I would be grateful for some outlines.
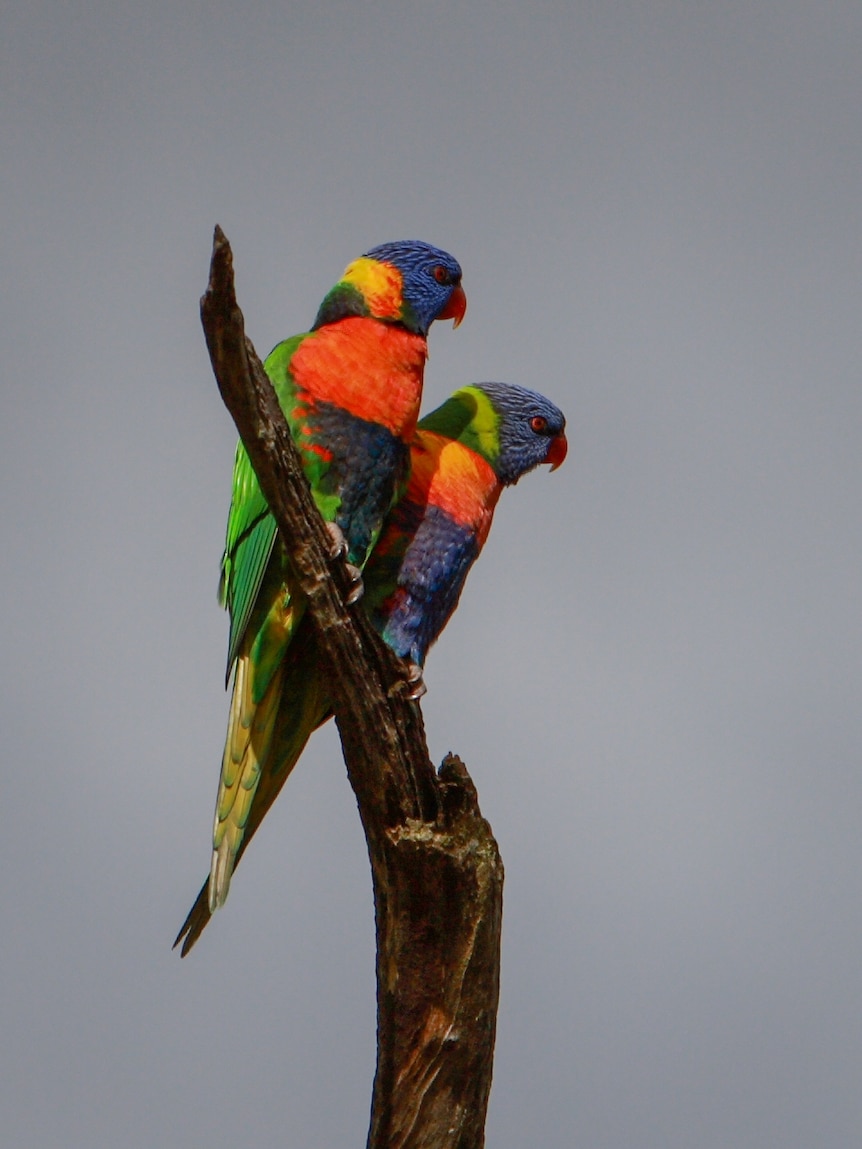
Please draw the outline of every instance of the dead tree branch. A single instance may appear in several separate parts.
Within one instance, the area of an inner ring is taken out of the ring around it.
[[[429,760],[419,705],[405,696],[403,667],[373,631],[362,609],[343,605],[348,583],[342,562],[329,560],[330,539],[311,497],[292,438],[270,382],[244,328],[234,289],[232,251],[221,229],[216,226],[208,287],[201,301],[201,317],[217,383],[251,459],[304,593],[328,679],[349,778],[356,796],[371,861],[376,916],[378,1049],[368,1149],[479,1149],[484,1143],[484,1124],[491,1079],[498,995],[503,868],[490,827],[480,814],[475,787],[460,760],[448,755],[438,774]]]

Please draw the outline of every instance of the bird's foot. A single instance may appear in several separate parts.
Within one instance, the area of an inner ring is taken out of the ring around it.
[[[364,585],[360,568],[345,560],[345,567],[347,574],[349,586],[345,599],[346,605],[353,605],[362,598],[364,591]],[[334,522],[325,522],[326,527],[331,539],[331,544],[329,555],[331,560],[346,559],[348,548],[342,529]]]
[[[415,701],[422,697],[427,691],[427,687],[424,681],[422,667],[416,663],[411,662],[407,664],[407,683],[409,690],[408,698]]]
[[[400,660],[400,675],[389,688],[388,693],[390,697],[402,697],[406,694],[407,698],[412,701],[416,701],[428,691],[423,679],[423,674],[421,666],[406,659]]]
[[[329,521],[324,524],[331,538],[331,545],[329,553],[330,559],[336,559],[347,555],[348,549],[344,534],[340,527],[334,522]]]
[[[345,566],[349,581],[349,589],[345,601],[348,606],[353,605],[361,599],[364,593],[364,584],[360,568],[346,561]]]

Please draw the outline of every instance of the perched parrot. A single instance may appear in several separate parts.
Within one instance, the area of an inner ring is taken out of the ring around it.
[[[565,420],[560,410],[540,394],[512,384],[485,383],[464,388],[421,421],[411,448],[411,477],[405,496],[391,512],[366,571],[368,591],[365,605],[378,632],[396,653],[419,668],[456,607],[469,570],[484,545],[501,490],[543,462],[557,468],[566,456]]]
[[[322,302],[311,331],[278,344],[264,363],[296,443],[315,502],[350,564],[361,569],[378,536],[387,511],[402,494],[409,475],[411,441],[419,414],[429,328],[434,320],[451,318],[457,327],[467,310],[459,263],[449,254],[417,240],[379,245],[352,263]],[[282,687],[283,659],[304,612],[305,601],[296,588],[274,521],[242,442],[238,444],[218,599],[230,613],[227,681],[235,673],[215,817],[208,898],[210,911],[223,904],[263,764],[268,761]]]
[[[485,383],[461,388],[440,407],[421,420],[410,448],[412,467],[406,493],[387,518],[376,547],[365,567],[365,606],[377,630],[397,654],[419,668],[456,607],[469,570],[485,543],[500,492],[541,463],[549,463],[553,471],[566,457],[565,418],[559,409],[540,394],[516,385]],[[261,762],[261,772],[242,830],[236,837],[235,865],[281,789],[312,732],[332,715],[328,683],[317,653],[315,632],[307,621],[298,627],[281,665],[280,692],[267,759]],[[174,944],[183,941],[182,956],[187,954],[210,919],[212,908],[205,882]]]

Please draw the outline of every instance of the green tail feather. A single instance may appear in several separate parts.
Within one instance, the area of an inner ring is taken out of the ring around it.
[[[262,769],[241,842],[234,861],[234,870],[263,819],[275,800],[304,749],[311,734],[331,716],[331,706],[323,675],[315,653],[315,635],[306,619],[298,629],[285,658],[279,709],[270,749]],[[182,942],[181,957],[187,955],[212,917],[209,907],[207,878],[174,943],[174,948]]]

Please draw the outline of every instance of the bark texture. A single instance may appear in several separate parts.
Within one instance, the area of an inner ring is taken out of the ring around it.
[[[270,382],[250,341],[236,300],[231,249],[222,230],[216,226],[208,287],[201,301],[201,317],[217,384],[245,445],[284,540],[316,630],[320,655],[326,665],[348,774],[356,796],[371,861],[376,920],[378,1049],[368,1139],[369,1149],[479,1149],[484,1143],[484,1125],[491,1080],[499,983],[503,869],[491,828],[480,814],[476,790],[461,760],[449,754],[437,773],[429,759],[419,703],[410,701],[404,667],[373,631],[362,609],[343,604],[349,583],[341,561],[329,559],[330,538],[312,500],[291,435]]]

